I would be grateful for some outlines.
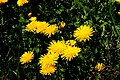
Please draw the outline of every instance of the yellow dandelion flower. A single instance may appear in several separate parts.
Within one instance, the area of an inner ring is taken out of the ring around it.
[[[94,32],[92,28],[90,28],[90,26],[83,25],[81,26],[74,31],[74,38],[75,36],[77,40],[80,41],[85,41],[90,39],[90,35],[91,37],[93,33]]]
[[[66,48],[67,48],[65,42],[66,41],[57,41],[57,42],[53,40],[54,41],[50,42],[50,44],[47,50],[49,51],[53,51],[55,53],[59,55],[61,55]]]
[[[31,32],[35,32],[37,27],[37,21],[34,21],[30,22],[30,23],[26,25],[26,30]]]
[[[118,15],[120,15],[120,12],[118,12]]]
[[[31,17],[32,13],[30,13],[32,12],[28,13],[28,16]]]
[[[82,49],[77,47],[73,46],[75,47],[69,46],[68,45],[67,49],[64,50],[62,56],[61,55],[62,58],[67,60],[70,61],[75,57],[79,55],[78,54],[81,50]]]
[[[98,63],[95,67],[96,70],[101,71],[104,69],[104,64],[102,63]]]
[[[49,52],[45,55],[42,55],[39,59],[38,65],[39,64],[41,64],[43,66],[55,65],[56,62],[57,64],[58,56],[57,54],[54,54],[54,52]]]
[[[32,58],[33,60],[34,55],[32,51],[27,51],[29,52],[24,52],[24,54],[20,57],[20,61],[22,65],[23,64],[31,62]]]
[[[36,21],[37,18],[36,17],[32,17],[28,20],[32,21]]]
[[[44,30],[44,34],[47,35],[48,35],[49,38],[50,36],[55,34],[58,30],[58,28],[56,24],[52,25],[51,25]]]
[[[49,25],[50,24],[44,21],[42,22],[43,21],[38,21],[37,26],[36,33],[43,33],[45,30]]]
[[[60,22],[59,28],[64,28],[66,24],[66,23],[62,21],[63,22]]]
[[[23,4],[28,3],[28,0],[18,0],[17,3],[18,6],[23,6]]]
[[[0,4],[1,4],[9,1],[7,0],[0,0]]]
[[[116,0],[116,2],[120,3],[120,0]]]
[[[76,43],[76,41],[74,40],[70,40],[66,41],[66,44],[70,46],[74,46]]]
[[[42,66],[40,69],[40,73],[44,75],[50,75],[55,72],[56,68],[54,65],[49,65],[51,66]]]

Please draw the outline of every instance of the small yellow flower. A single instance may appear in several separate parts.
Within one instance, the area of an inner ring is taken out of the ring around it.
[[[30,23],[26,25],[26,30],[30,32],[35,32],[37,27],[37,23],[39,23],[37,21],[34,21],[30,22]]]
[[[36,31],[36,33],[44,33],[44,32],[49,25],[50,24],[44,21],[38,21]]]
[[[23,4],[28,3],[28,0],[18,0],[17,3],[18,6],[23,6]]]
[[[50,42],[50,44],[47,50],[49,51],[53,51],[55,53],[59,55],[63,54],[63,51],[67,48],[65,42],[66,41],[56,41],[52,40],[54,41]]]
[[[91,37],[93,33],[94,32],[92,28],[89,27],[91,26],[82,25],[81,26],[77,28],[74,32],[74,38],[75,36],[77,40],[80,41],[85,41],[90,39],[90,35]]]
[[[120,15],[120,12],[118,12],[118,15]]]
[[[39,64],[41,64],[41,66],[45,66],[54,65],[56,64],[58,59],[58,55],[56,54],[53,53],[55,52],[48,52],[46,55],[42,55],[39,59],[38,65]]]
[[[28,16],[31,17],[32,13],[30,13],[32,12],[28,13]]]
[[[64,28],[66,24],[66,23],[62,21],[63,22],[60,22],[59,28]]]
[[[120,0],[116,0],[116,2],[120,3]]]
[[[66,44],[70,46],[74,46],[76,43],[76,41],[74,40],[70,40],[66,41]]]
[[[41,74],[46,75],[50,75],[55,72],[56,68],[54,65],[49,65],[51,66],[41,66],[40,71]]]
[[[105,68],[104,67],[103,63],[98,63],[95,67],[96,70],[101,71]]]
[[[75,47],[69,46],[66,47],[68,48],[64,50],[62,56],[61,55],[62,58],[67,60],[70,61],[75,57],[78,56],[78,53],[81,52],[81,48],[76,47],[74,46]]]
[[[55,34],[58,30],[58,28],[56,24],[54,24],[49,26],[44,30],[44,34],[47,35],[48,35],[49,38],[50,36]]]
[[[27,51],[29,52],[24,52],[24,54],[20,57],[20,61],[22,65],[23,64],[31,62],[32,58],[33,60],[34,55],[32,51]]]
[[[0,4],[1,4],[9,1],[7,0],[0,0]]]
[[[49,25],[49,23],[44,22],[46,21],[41,22],[43,21],[38,21],[37,22],[36,17],[32,17],[29,19],[33,22],[30,22],[30,23],[25,26],[27,26],[26,29],[28,31],[30,31],[34,33],[43,33],[45,30]]]
[[[37,18],[36,17],[32,17],[28,20],[32,21],[36,21]]]

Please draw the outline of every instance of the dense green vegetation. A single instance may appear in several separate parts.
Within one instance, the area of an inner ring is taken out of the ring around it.
[[[120,4],[116,2],[113,0],[31,0],[27,3],[22,6],[18,6],[16,0],[7,0],[9,1],[3,4],[0,4],[0,16],[1,14],[0,21],[0,61],[0,78],[4,80],[25,80],[23,79],[32,80],[41,80],[39,79],[45,80],[43,79],[52,80],[67,80],[68,78],[71,80],[94,80],[100,79],[112,80],[110,79],[116,80],[119,78],[120,74],[120,56],[119,52],[120,48],[120,15],[118,15],[118,11],[120,10]],[[89,25],[93,28],[94,32],[93,35],[89,41],[83,42],[77,42],[77,46],[81,48],[82,50],[77,57],[70,61],[63,60],[60,58],[58,59],[57,70],[51,75],[47,75],[43,76],[43,75],[39,73],[39,67],[38,63],[39,57],[47,52],[47,48],[49,44],[52,40],[60,40],[65,39],[63,40],[76,39],[73,37],[73,33],[76,28],[85,24],[85,25]],[[25,30],[26,26],[29,22],[28,12],[32,12],[32,16],[38,17],[36,18],[38,19],[36,20],[49,22],[51,24],[57,24],[62,21],[66,22],[66,26],[57,33],[49,38],[43,34],[35,34],[31,32],[29,32]],[[33,51],[35,56],[31,63],[26,64],[22,65],[19,61],[20,56],[26,51],[30,51],[29,50]],[[105,66],[103,70],[102,71],[98,71],[94,68],[97,64],[98,63],[103,63]]]

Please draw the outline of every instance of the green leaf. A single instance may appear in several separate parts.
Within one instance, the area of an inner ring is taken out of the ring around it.
[[[80,22],[74,22],[74,25],[78,27],[80,26]]]
[[[56,11],[57,14],[61,14],[62,11],[64,11],[64,9],[60,9]]]
[[[36,46],[33,50],[37,53],[41,50],[38,48]]]
[[[96,47],[95,49],[95,53],[99,52],[98,51]]]

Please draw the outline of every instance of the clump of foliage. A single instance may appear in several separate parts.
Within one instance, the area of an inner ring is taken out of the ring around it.
[[[0,30],[0,79],[21,80],[25,79],[29,80],[33,79],[34,80],[43,79],[54,80],[52,79],[59,80],[67,80],[69,77],[71,80],[80,79],[88,79],[92,80],[101,79],[118,79],[120,74],[120,62],[119,64],[120,56],[119,52],[120,48],[120,16],[119,12],[120,8],[120,1],[118,0],[69,0],[71,1],[65,0],[26,0],[20,0],[16,1],[10,0],[0,0],[0,16],[1,14]],[[40,29],[38,25],[45,27],[42,31],[37,30]],[[27,28],[31,22],[36,23]],[[52,44],[56,44],[57,46],[52,47],[51,48]],[[43,57],[47,55],[51,57]],[[86,26],[85,29],[81,27]],[[45,25],[47,26],[43,26],[43,22]],[[34,29],[30,28],[34,26]],[[50,59],[51,63],[48,63]],[[68,40],[73,40],[72,42]],[[46,73],[43,75],[44,71]],[[31,17],[35,17],[31,19]]]

